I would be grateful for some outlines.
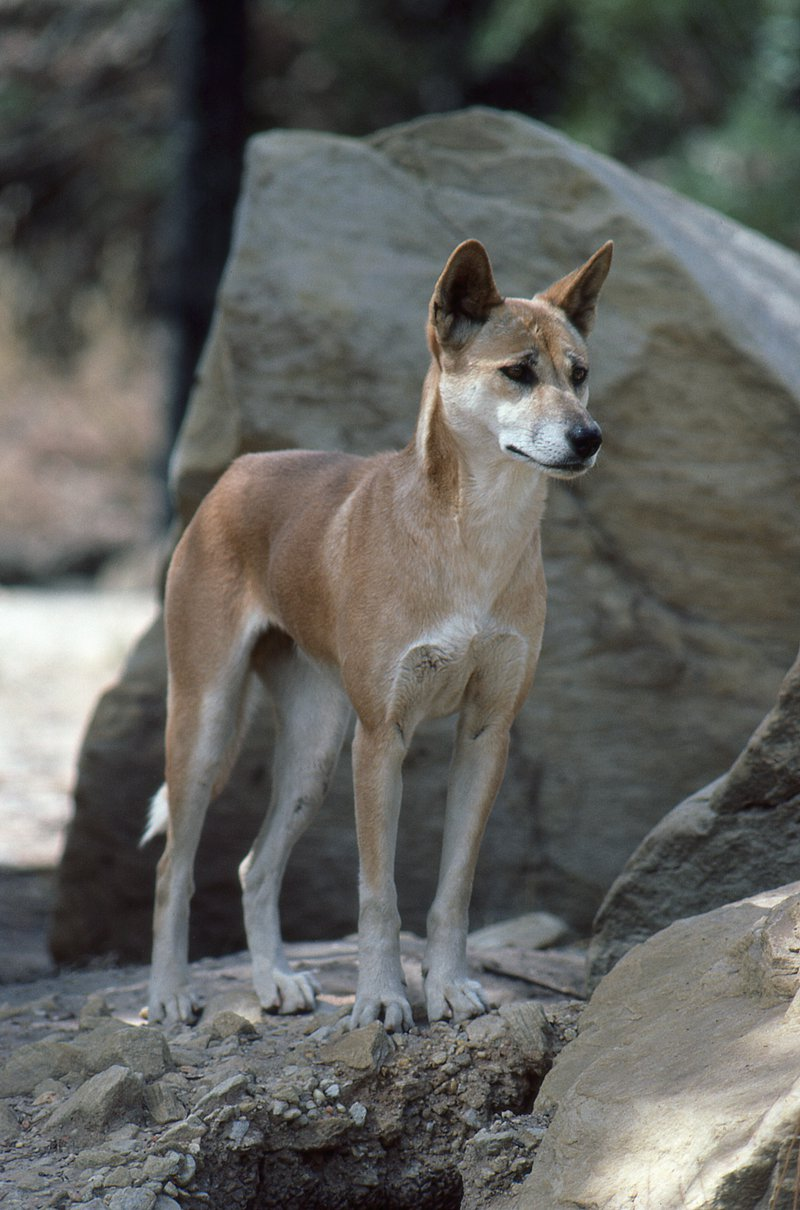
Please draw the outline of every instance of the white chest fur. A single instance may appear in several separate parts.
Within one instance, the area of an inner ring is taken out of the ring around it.
[[[453,616],[411,645],[402,653],[395,670],[390,708],[394,719],[403,730],[414,727],[424,718],[445,716],[458,710],[467,692],[482,693],[496,705],[514,700],[525,677],[530,657],[530,644],[520,633],[498,625],[491,617],[482,621]]]

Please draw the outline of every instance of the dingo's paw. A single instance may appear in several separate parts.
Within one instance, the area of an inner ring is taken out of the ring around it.
[[[464,977],[456,977],[439,981],[429,978],[425,981],[425,993],[428,1019],[430,1022],[447,1019],[455,1022],[465,1020],[487,1012],[488,1007],[482,987],[478,981]]]
[[[255,988],[262,1008],[266,1011],[283,1015],[288,1015],[302,1012],[313,1011],[316,1005],[316,996],[320,991],[320,985],[311,972],[295,972],[273,968],[269,976],[255,979]]]
[[[413,1020],[411,1006],[402,989],[388,991],[384,994],[378,993],[373,994],[369,992],[357,995],[350,1019],[350,1029],[355,1029],[381,1019],[387,1032],[398,1032],[412,1028]]]
[[[149,1024],[163,1023],[168,1024],[180,1023],[193,1024],[197,1021],[201,1011],[201,1002],[189,987],[184,986],[175,989],[167,990],[151,989],[146,1014]]]

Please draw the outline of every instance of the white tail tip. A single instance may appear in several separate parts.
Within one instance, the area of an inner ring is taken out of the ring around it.
[[[166,786],[164,785],[152,799],[149,810],[147,825],[138,846],[142,848],[146,845],[156,836],[165,832],[167,827],[169,813]]]

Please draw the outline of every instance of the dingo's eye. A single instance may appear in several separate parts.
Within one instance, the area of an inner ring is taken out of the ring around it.
[[[572,383],[577,386],[582,385],[586,380],[588,376],[588,368],[584,365],[580,363],[577,363],[572,366],[571,373]]]
[[[507,366],[501,368],[501,373],[511,381],[524,386],[532,386],[536,381],[536,374],[531,364],[526,361]]]

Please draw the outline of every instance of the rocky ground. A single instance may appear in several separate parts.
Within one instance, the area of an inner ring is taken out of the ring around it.
[[[532,1113],[533,1100],[557,1050],[574,1035],[580,1000],[515,978],[483,973],[496,1009],[462,1026],[418,1024],[410,1034],[390,1037],[379,1023],[349,1033],[345,1024],[355,982],[355,945],[347,941],[290,947],[294,962],[317,971],[323,990],[316,1013],[290,1018],[262,1015],[251,990],[245,957],[203,961],[195,966],[195,981],[207,1004],[197,1026],[154,1028],[142,1022],[146,969],[79,971],[4,988],[0,1012],[0,1203],[9,1210],[78,1206],[98,1210],[173,1210],[177,1207],[300,1208],[482,1207],[526,1176],[547,1123]],[[543,982],[579,983],[584,962],[579,951],[553,951],[541,968]],[[412,997],[420,1009],[420,940],[404,937],[404,961]],[[489,966],[502,965],[504,946],[486,951]],[[472,954],[479,968],[483,951],[477,946]]]

